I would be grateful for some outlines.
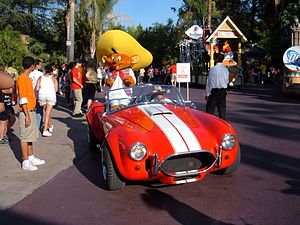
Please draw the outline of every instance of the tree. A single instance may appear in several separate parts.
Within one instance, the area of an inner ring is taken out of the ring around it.
[[[21,41],[20,34],[19,32],[12,30],[11,26],[6,28],[6,29],[0,31],[0,68],[3,69],[7,66],[10,65],[14,66],[18,68],[21,68],[21,64],[23,56],[24,56],[29,53],[28,52],[26,45]]]
[[[80,0],[80,9],[78,13],[78,18],[79,20],[77,24],[77,29],[79,30],[80,38],[80,44],[82,47],[82,51],[85,57],[89,54],[92,59],[94,58],[96,50],[96,43],[98,38],[103,32],[103,28],[105,24],[105,20],[108,14],[112,11],[113,7],[117,2],[119,0]]]
[[[179,55],[179,50],[178,46],[179,40],[178,30],[174,27],[173,22],[170,18],[166,25],[157,23],[154,26],[147,28],[143,31],[140,34],[137,38],[138,42],[145,48],[151,52],[153,56],[153,65],[158,67],[162,67],[166,65],[170,65],[177,62],[177,59]]]

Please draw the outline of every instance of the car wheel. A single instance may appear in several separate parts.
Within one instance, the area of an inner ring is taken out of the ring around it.
[[[115,168],[115,166],[112,160],[112,158],[107,145],[105,144],[103,149],[102,160],[102,175],[105,182],[106,188],[109,190],[118,190],[122,189],[125,185],[125,182],[121,180]]]
[[[87,126],[87,134],[88,134],[87,138],[89,146],[91,150],[97,150],[97,142],[95,137],[89,124]]]
[[[236,159],[232,165],[226,168],[222,169],[212,172],[214,174],[219,175],[223,175],[230,174],[236,171],[238,168],[240,164],[241,157],[241,153],[240,146],[238,146],[238,150]]]

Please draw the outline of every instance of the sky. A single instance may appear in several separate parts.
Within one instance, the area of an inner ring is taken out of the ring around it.
[[[177,20],[177,11],[173,12],[170,7],[175,7],[177,10],[182,4],[182,0],[119,0],[117,4],[114,7],[114,11],[117,15],[121,14],[129,17],[129,20],[124,21],[121,25],[130,26],[138,26],[140,23],[144,28],[151,26],[156,22],[161,23],[166,25],[168,18],[172,18],[175,24]]]

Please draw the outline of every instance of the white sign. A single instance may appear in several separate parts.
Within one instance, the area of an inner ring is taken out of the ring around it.
[[[218,35],[216,36],[235,36],[234,32],[232,31],[218,31]]]
[[[177,82],[179,83],[188,82],[186,83],[190,82],[191,78],[190,73],[190,63],[177,63],[176,66],[177,78]]]
[[[286,50],[283,56],[283,61],[285,65],[289,70],[294,71],[300,71],[300,46],[293,46]]]
[[[185,32],[187,36],[188,35],[190,38],[194,39],[198,39],[202,38],[203,34],[203,29],[197,25],[194,25],[191,27]]]
[[[72,41],[68,40],[66,42],[66,46],[68,46],[68,47],[72,45]]]

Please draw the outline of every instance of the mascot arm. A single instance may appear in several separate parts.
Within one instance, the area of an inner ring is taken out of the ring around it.
[[[108,77],[106,80],[106,84],[109,88],[110,87],[113,85],[114,81],[115,80],[111,77]]]
[[[123,82],[126,86],[134,86],[135,84],[135,79],[130,75],[126,77]]]

